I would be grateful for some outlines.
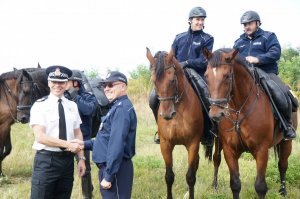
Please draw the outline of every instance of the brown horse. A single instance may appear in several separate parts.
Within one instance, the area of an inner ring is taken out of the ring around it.
[[[280,194],[286,195],[285,181],[286,179],[286,173],[288,166],[288,158],[291,153],[292,147],[292,140],[284,141],[281,126],[274,118],[270,101],[256,80],[252,70],[249,69],[243,59],[237,55],[239,51],[231,49],[220,49],[212,53],[206,50],[204,53],[208,60],[208,66],[205,75],[208,83],[208,87],[210,95],[211,106],[209,114],[211,118],[218,122],[219,128],[219,135],[220,145],[215,151],[219,152],[223,148],[224,154],[230,173],[230,186],[233,194],[233,198],[239,198],[239,194],[241,189],[241,184],[239,176],[239,169],[238,160],[242,153],[246,151],[250,152],[256,161],[256,165],[257,173],[255,183],[255,189],[259,198],[264,198],[268,190],[265,177],[268,159],[268,148],[274,146],[279,157],[278,163],[281,182]],[[215,161],[218,160],[215,166],[220,162],[220,158],[213,157]],[[297,127],[296,118],[293,118],[295,128]],[[215,175],[217,174],[217,170],[215,170]]]
[[[172,198],[172,185],[174,181],[172,150],[173,151],[175,145],[183,145],[186,147],[188,154],[188,170],[186,174],[186,179],[189,189],[189,198],[194,198],[194,187],[196,180],[196,174],[199,162],[199,144],[202,138],[203,132],[203,116],[201,104],[197,96],[186,77],[184,72],[180,65],[175,58],[172,49],[169,54],[160,51],[153,57],[149,49],[147,47],[147,57],[150,62],[152,74],[152,80],[159,98],[160,103],[158,112],[159,114],[157,124],[158,122],[158,132],[160,139],[160,144],[161,152],[165,162],[166,169],[165,178],[167,186],[167,197],[168,199]]]
[[[30,73],[23,69],[21,70],[14,70],[14,71],[1,74],[0,79],[0,143],[0,177],[3,176],[2,169],[2,162],[5,157],[10,154],[12,148],[10,136],[10,126],[16,122],[26,123],[29,121],[30,113],[30,108],[34,101],[44,94],[44,91],[39,88],[32,77],[31,73],[36,70],[41,70],[39,69],[30,69]],[[38,74],[37,77],[41,77],[41,74]]]

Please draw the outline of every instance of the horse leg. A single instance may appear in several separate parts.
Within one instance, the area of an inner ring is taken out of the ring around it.
[[[267,184],[266,183],[265,176],[268,160],[268,148],[264,148],[256,152],[255,155],[256,162],[257,174],[255,182],[255,189],[258,195],[259,199],[264,199],[266,194],[268,190]]]
[[[285,141],[281,142],[278,146],[278,152],[279,158],[278,163],[278,167],[280,174],[280,179],[281,185],[279,191],[279,192],[282,196],[286,196],[287,194],[286,185],[285,187],[286,177],[286,172],[288,168],[288,157],[290,156],[292,148],[292,142],[290,139],[289,141]]]
[[[235,151],[235,149],[231,149],[230,147],[226,147],[226,149],[222,144],[223,148],[224,156],[229,169],[230,175],[230,186],[232,191],[233,197],[233,199],[239,199],[239,195],[241,188],[241,182],[239,176],[239,170],[238,159],[240,156],[240,154],[236,154]]]
[[[199,152],[198,154],[199,149],[199,145],[200,141],[199,141],[192,144],[188,147],[187,146],[188,154],[188,170],[186,174],[186,180],[189,187],[189,197],[190,199],[194,199],[194,186],[196,182],[196,173],[198,168],[199,162]]]
[[[7,137],[5,141],[4,149],[3,156],[4,156],[3,159],[8,155],[10,154],[12,148],[11,141],[10,132],[10,128],[9,130],[9,134],[8,132]]]
[[[161,152],[163,156],[165,163],[166,168],[165,179],[167,186],[167,199],[172,199],[172,186],[174,182],[174,173],[172,169],[173,163],[172,152],[174,148],[174,145],[172,145],[166,141],[160,144]]]
[[[215,138],[215,149],[213,157],[214,171],[214,176],[212,185],[215,190],[217,191],[218,189],[218,174],[219,168],[221,161],[221,154],[222,148],[221,144],[219,140],[219,138]]]
[[[4,133],[4,138],[3,135],[0,140],[1,144],[0,142],[0,177],[4,177],[4,175],[2,169],[2,162],[6,156],[10,154],[12,148],[10,134],[10,127],[8,128],[8,132],[9,133],[5,133],[6,132],[7,132],[5,129]],[[1,142],[1,141],[5,140],[5,143]]]

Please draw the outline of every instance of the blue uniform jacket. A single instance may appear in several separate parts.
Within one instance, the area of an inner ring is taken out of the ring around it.
[[[95,95],[91,94],[87,92],[81,87],[79,88],[78,94],[75,98],[74,101],[77,105],[80,115],[82,122],[82,123],[80,126],[81,132],[82,130],[83,138],[84,140],[88,140],[91,139],[92,131],[92,118],[93,114],[97,107],[98,103],[96,98]],[[65,92],[65,97],[69,99],[70,99],[69,95],[66,93]]]
[[[238,49],[240,54],[242,57],[251,56],[257,57],[259,59],[259,63],[254,66],[257,67],[263,70],[268,73],[273,73],[278,74],[278,65],[277,61],[280,59],[281,53],[281,47],[277,38],[275,34],[271,32],[262,30],[260,27],[254,34],[252,38],[253,39],[249,39],[245,33],[240,36],[240,38],[235,41],[233,49]]]
[[[176,59],[180,62],[187,61],[188,63],[187,67],[195,69],[198,74],[202,76],[203,76],[206,70],[207,66],[207,61],[202,52],[204,47],[206,47],[211,52],[213,48],[214,38],[210,35],[206,33],[202,30],[196,31],[192,31],[190,27],[189,30],[186,32],[176,35],[176,37],[172,45],[173,51],[174,49]]]
[[[102,123],[95,139],[93,140],[84,141],[85,150],[93,150],[92,158],[95,163],[106,163],[106,169],[104,173],[104,177],[107,181],[112,182],[114,178],[114,175],[118,172],[121,162],[125,159],[131,159],[135,154],[135,146],[136,134],[137,120],[135,111],[132,104],[126,95],[120,97],[111,103],[111,107],[107,115],[102,118]]]

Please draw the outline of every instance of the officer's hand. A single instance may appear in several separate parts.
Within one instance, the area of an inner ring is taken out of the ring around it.
[[[72,99],[73,101],[78,94],[78,92],[74,87],[68,90],[68,91],[70,95],[71,99],[71,101]]]
[[[68,142],[68,145],[67,150],[68,150],[74,153],[77,153],[83,149],[83,146],[77,143],[74,143]]]
[[[79,139],[74,139],[69,141],[72,143],[77,143],[83,147],[84,149],[84,141]]]
[[[77,165],[78,174],[80,177],[84,176],[85,172],[86,172],[86,168],[85,161],[83,160],[79,160],[78,164]]]
[[[247,56],[246,58],[245,56],[246,61],[247,61],[251,64],[258,64],[259,63],[259,59],[255,57],[251,56]]]
[[[100,184],[101,185],[103,189],[110,189],[112,184],[110,183],[112,182],[109,182],[104,179],[103,179]]]
[[[181,62],[179,63],[182,68],[185,68],[188,64],[188,62],[186,61]]]

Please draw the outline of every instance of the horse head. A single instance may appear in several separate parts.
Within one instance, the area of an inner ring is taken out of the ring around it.
[[[181,93],[179,93],[178,76],[178,71],[183,72],[179,64],[175,59],[173,50],[171,49],[170,53],[162,51],[158,51],[153,58],[149,49],[147,47],[147,53],[146,55],[150,63],[151,74],[151,78],[153,82],[158,98],[160,102],[160,113],[159,111],[160,116],[167,120],[171,119],[176,115],[175,104],[179,102]]]
[[[222,120],[224,116],[228,114],[229,103],[231,99],[231,93],[233,85],[233,61],[238,52],[237,50],[227,49],[220,49],[212,53],[205,49],[204,50],[204,55],[208,61],[207,71],[206,69],[205,75],[207,82],[210,95],[209,100],[211,104],[209,115],[213,120],[218,122]]]
[[[21,72],[21,74],[17,80],[17,82],[20,86],[18,87],[20,88],[18,94],[17,115],[17,120],[24,124],[29,122],[30,113],[30,109],[34,102],[35,101],[34,94],[35,91],[34,82],[31,76],[26,70],[22,69]]]

